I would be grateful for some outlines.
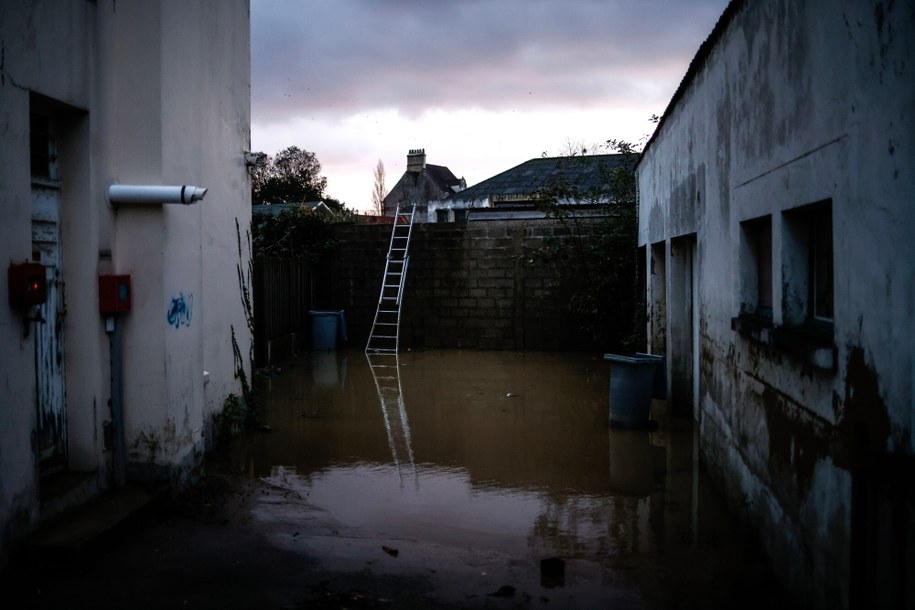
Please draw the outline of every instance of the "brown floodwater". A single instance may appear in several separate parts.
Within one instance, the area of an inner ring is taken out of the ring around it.
[[[269,491],[256,500],[251,515],[276,547],[314,557],[327,572],[422,578],[440,601],[459,605],[645,608],[764,607],[784,605],[751,537],[727,511],[700,467],[696,433],[690,420],[667,417],[664,402],[653,403],[654,430],[620,430],[608,428],[609,368],[599,355],[444,350],[400,354],[395,366],[373,368],[370,363],[395,364],[395,357],[368,357],[360,351],[314,353],[301,358],[259,386],[263,422],[270,431],[243,437],[209,463],[212,470],[259,479]]]

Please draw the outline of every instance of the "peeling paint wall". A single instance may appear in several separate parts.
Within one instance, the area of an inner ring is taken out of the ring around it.
[[[111,419],[109,345],[98,302],[98,275],[106,272],[132,275],[132,310],[122,316],[128,458],[160,474],[193,466],[205,446],[207,425],[229,392],[239,393],[231,344],[231,327],[235,328],[242,354],[247,354],[251,339],[243,313],[237,269],[236,217],[243,237],[250,224],[250,186],[242,156],[250,141],[250,56],[248,3],[211,0],[116,1],[0,0],[0,259],[6,264],[32,257],[31,223],[30,112],[45,111],[55,124],[60,166],[60,242],[66,301],[64,323],[66,375],[67,468],[93,474],[100,489],[111,484],[111,451],[104,438]],[[39,503],[40,478],[35,453],[37,422],[34,326],[25,337],[22,315],[7,304],[7,281],[0,282],[0,482],[0,564],[14,542],[45,518]],[[209,189],[204,202],[193,206],[111,206],[106,197],[107,185],[114,184],[197,184]],[[174,298],[182,305],[171,312]]]
[[[649,336],[669,353],[672,392],[692,369],[698,377],[701,454],[731,499],[757,528],[776,571],[804,602],[820,607],[851,607],[877,598],[912,605],[913,586],[899,583],[915,569],[913,472],[915,409],[913,401],[915,314],[915,173],[915,7],[912,3],[769,0],[761,2],[733,2],[697,59],[647,147],[638,167],[640,202],[639,244],[646,246],[647,265],[668,277],[649,281]],[[677,362],[671,330],[676,322],[671,286],[684,280],[671,263],[671,245],[695,233],[697,245],[698,366]],[[771,306],[760,302],[760,275],[771,278]],[[832,270],[817,266],[825,245],[830,238]],[[765,219],[772,233],[756,233],[757,219]],[[760,264],[758,252],[765,252],[771,270]],[[771,254],[756,241],[770,238]]]

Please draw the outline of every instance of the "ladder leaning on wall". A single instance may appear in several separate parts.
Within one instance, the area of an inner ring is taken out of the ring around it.
[[[399,332],[401,305],[409,258],[409,247],[415,209],[415,205],[411,205],[409,212],[404,211],[398,206],[395,216],[379,299],[374,320],[365,349],[366,353],[383,353],[396,354],[399,350]]]

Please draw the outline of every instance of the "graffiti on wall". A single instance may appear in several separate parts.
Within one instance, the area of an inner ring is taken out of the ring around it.
[[[193,294],[189,293],[185,296],[183,292],[179,292],[179,296],[171,298],[171,303],[167,312],[167,321],[170,326],[174,326],[177,330],[181,325],[190,326],[192,316],[193,300]]]

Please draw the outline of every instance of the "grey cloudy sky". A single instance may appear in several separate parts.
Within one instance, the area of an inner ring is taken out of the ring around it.
[[[725,8],[728,0],[252,0],[252,147],[270,154],[292,144],[316,153],[329,182],[328,194],[346,202],[350,208],[369,208],[375,163],[382,159],[390,188],[403,172],[408,148],[426,148],[428,163],[444,165],[473,184],[545,152],[558,155],[567,141],[593,143],[616,137],[636,141],[651,131],[650,115],[662,113],[693,56]]]

